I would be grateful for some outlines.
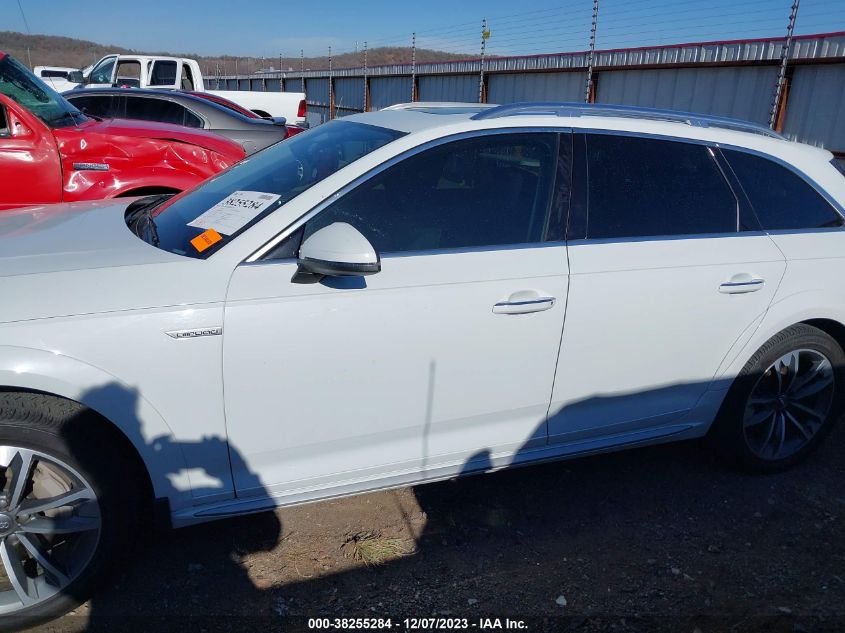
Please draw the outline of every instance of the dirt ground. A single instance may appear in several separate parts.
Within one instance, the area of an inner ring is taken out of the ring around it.
[[[775,476],[751,476],[731,471],[698,443],[662,446],[514,470],[297,507],[167,533],[139,547],[134,564],[76,613],[41,629],[45,631],[124,630],[218,631],[307,630],[307,617],[392,617],[394,625],[407,616],[468,617],[474,624],[482,617],[524,617],[530,630],[617,631],[789,631],[795,633],[845,630],[845,425],[840,423],[819,451],[803,466]]]

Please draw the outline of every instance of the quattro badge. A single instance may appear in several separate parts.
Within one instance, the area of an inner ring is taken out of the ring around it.
[[[175,339],[188,339],[209,336],[217,336],[222,335],[223,330],[222,326],[218,326],[214,327],[210,327],[170,331],[164,332],[169,336]]]

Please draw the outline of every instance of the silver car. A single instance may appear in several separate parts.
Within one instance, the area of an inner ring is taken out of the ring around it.
[[[250,118],[236,111],[209,100],[185,93],[166,90],[144,90],[129,88],[103,88],[99,89],[73,90],[64,93],[65,98],[87,115],[104,118],[137,119],[181,125],[209,130],[231,139],[241,144],[247,154],[251,154],[288,137],[290,133],[283,119],[270,120],[261,118]]]

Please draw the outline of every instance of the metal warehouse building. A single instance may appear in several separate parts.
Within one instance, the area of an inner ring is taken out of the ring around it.
[[[767,124],[775,105],[775,129],[796,140],[827,148],[845,157],[845,32],[796,36],[790,45],[785,83],[777,105],[774,101],[785,38],[773,38],[691,43],[665,46],[595,51],[593,67],[593,86],[588,99],[593,102],[666,108],[726,116]],[[306,91],[308,106],[308,120],[312,125],[333,118],[413,100],[424,101],[457,101],[503,103],[518,101],[584,101],[589,54],[578,52],[516,57],[500,57],[425,64],[351,68],[208,78],[209,86],[243,90]]]

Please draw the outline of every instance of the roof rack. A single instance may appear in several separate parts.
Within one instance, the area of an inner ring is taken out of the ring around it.
[[[529,102],[507,104],[485,110],[471,117],[474,120],[481,120],[524,115],[539,115],[565,117],[597,116],[629,118],[682,123],[690,126],[706,128],[710,127],[728,129],[758,134],[774,138],[785,139],[782,135],[763,125],[741,120],[710,115],[670,110],[631,106],[600,104],[570,103]]]
[[[424,110],[447,109],[463,108],[483,110],[492,109],[499,106],[469,102],[412,102],[404,103],[394,104],[381,109],[382,111],[387,110]]]

